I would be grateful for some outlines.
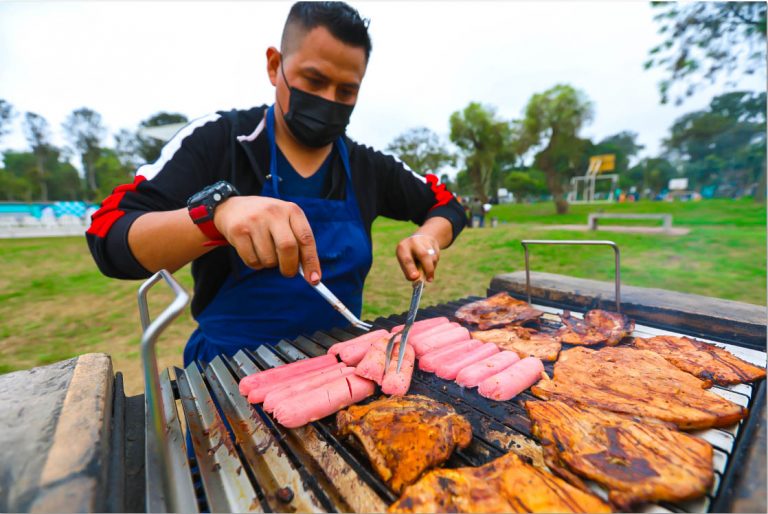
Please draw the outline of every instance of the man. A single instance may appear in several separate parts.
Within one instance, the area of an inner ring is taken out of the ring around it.
[[[211,115],[188,124],[164,148],[157,162],[140,167],[133,184],[118,187],[103,203],[87,233],[90,249],[103,274],[121,278],[143,278],[162,268],[174,271],[191,261],[196,290],[191,311],[199,325],[185,348],[184,363],[209,360],[221,353],[231,355],[239,349],[345,324],[344,319],[309,286],[322,280],[356,315],[361,315],[363,283],[372,263],[370,228],[377,215],[418,223],[416,232],[399,243],[395,252],[406,279],[417,280],[420,266],[429,281],[433,279],[441,250],[449,245],[466,224],[463,212],[453,195],[432,176],[418,177],[397,161],[343,136],[361,87],[372,46],[365,22],[354,9],[341,2],[299,2],[291,8],[283,33],[280,52],[272,46],[266,51],[268,76],[275,89],[274,105]],[[305,276],[295,277],[301,263]]]

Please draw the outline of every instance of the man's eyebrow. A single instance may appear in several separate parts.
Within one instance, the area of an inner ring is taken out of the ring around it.
[[[316,76],[316,77],[326,81],[331,80],[319,70],[313,66],[308,66],[301,69],[303,73]],[[356,82],[346,82],[340,84],[343,86],[355,89],[360,89],[360,83]]]

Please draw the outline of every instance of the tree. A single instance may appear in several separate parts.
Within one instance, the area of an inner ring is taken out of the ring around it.
[[[658,32],[664,35],[665,40],[650,50],[645,68],[662,68],[668,76],[659,83],[661,102],[666,104],[673,92],[676,104],[681,104],[685,98],[690,96],[706,82],[713,83],[719,77],[727,77],[729,85],[735,85],[735,78],[743,73],[752,74],[758,71],[765,73],[766,45],[766,2],[651,2],[657,12],[653,19],[660,25]]]
[[[592,103],[585,94],[569,85],[557,85],[542,93],[533,94],[525,109],[525,117],[522,123],[518,144],[521,151],[544,146],[536,155],[534,162],[535,167],[543,171],[558,214],[567,213],[568,205],[564,192],[564,181],[580,170],[585,169],[588,152],[592,143],[578,137],[578,133],[584,124],[591,120],[593,113]]]
[[[32,112],[26,112],[23,125],[25,136],[35,157],[35,161],[37,173],[37,183],[39,188],[41,201],[48,201],[48,190],[46,168],[46,160],[50,145],[50,132],[49,125],[46,119],[40,115]]]
[[[398,136],[387,146],[386,150],[394,154],[414,171],[423,175],[429,172],[435,174],[446,165],[455,165],[456,157],[445,146],[438,135],[426,127],[412,128]]]
[[[140,122],[138,131],[136,134],[136,153],[142,163],[151,163],[156,161],[159,157],[165,141],[143,135],[142,129],[167,125],[172,124],[185,123],[189,121],[185,115],[178,113],[159,112]]]
[[[628,177],[634,185],[638,185],[641,193],[649,192],[651,197],[654,197],[667,187],[670,179],[676,176],[676,171],[674,167],[667,159],[661,158],[647,158],[641,160],[638,164],[629,169],[627,172]]]
[[[4,99],[0,99],[0,140],[7,134],[8,134],[10,130],[9,126],[15,116],[14,110],[12,105]]]
[[[3,155],[5,167],[0,173],[0,198],[7,200],[31,201],[41,195],[37,169],[37,156],[31,152],[6,151]],[[50,145],[46,150],[44,166],[47,174],[46,182],[49,200],[75,200],[82,199],[82,183],[76,169],[68,162],[62,159],[60,150]]]
[[[517,203],[522,203],[525,197],[533,195],[537,196],[546,193],[547,189],[543,177],[539,177],[535,170],[522,171],[522,170],[510,171],[505,177],[504,182],[505,187],[514,194]]]
[[[88,189],[93,198],[97,194],[98,190],[94,166],[96,160],[100,154],[101,142],[105,134],[106,130],[102,123],[101,115],[91,109],[84,107],[72,112],[65,121],[62,126],[66,136],[76,152],[80,155]]]
[[[467,173],[473,185],[474,191],[483,202],[487,202],[493,173],[497,158],[511,142],[511,130],[509,122],[497,118],[494,108],[484,106],[479,103],[472,102],[462,111],[454,112],[450,118],[450,140],[462,150]]]
[[[712,186],[734,194],[749,189],[761,180],[765,170],[766,140],[766,93],[741,92],[725,93],[714,98],[708,109],[689,113],[677,119],[670,130],[670,136],[663,142],[670,155],[678,155],[686,175],[696,187]],[[755,199],[761,199],[765,194],[757,195]]]
[[[132,178],[133,168],[125,166],[120,160],[116,152],[111,149],[102,149],[98,158],[94,164],[94,168],[97,181],[99,185],[98,193],[98,197],[103,198],[108,196],[114,188],[119,185],[131,182]]]

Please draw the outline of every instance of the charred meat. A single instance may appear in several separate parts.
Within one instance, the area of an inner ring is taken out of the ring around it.
[[[425,471],[440,465],[448,459],[456,447],[465,448],[470,444],[472,436],[471,425],[450,406],[420,395],[409,395],[401,397],[389,397],[360,406],[352,406],[336,415],[340,435],[352,434],[360,441],[376,472],[396,493],[400,493],[405,486],[414,483]]]
[[[482,300],[470,303],[461,307],[456,311],[455,316],[459,321],[470,324],[477,325],[480,331],[511,324],[519,325],[529,321],[536,320],[544,314],[540,311],[535,309],[527,302],[515,299],[505,292],[502,292]]]
[[[671,425],[660,422],[641,422],[628,416],[562,401],[528,401],[525,405],[532,421],[533,432],[542,444],[547,465],[556,473],[583,490],[589,491],[579,477],[594,480],[609,489],[609,499],[620,511],[629,512],[633,505],[647,501],[685,501],[703,496],[711,486],[713,481],[712,448],[706,441],[678,431]]]
[[[610,507],[594,495],[584,492],[555,476],[537,469],[526,463],[514,453],[509,453],[483,466],[435,470],[430,472],[415,484],[407,487],[400,498],[388,508],[388,512],[433,512],[437,513],[454,512],[476,513],[521,512],[611,512]]]
[[[713,345],[685,337],[665,336],[657,336],[647,339],[635,338],[633,345],[637,348],[656,352],[672,364],[682,370],[690,373],[703,380],[709,380],[720,385],[725,385],[749,382],[766,377],[766,370],[744,361],[735,356],[726,350]]]
[[[529,357],[535,357],[541,360],[552,362],[556,360],[561,349],[560,336],[553,334],[549,334],[518,326],[508,326],[503,328],[472,332],[472,338],[482,341],[495,343],[500,349],[514,351],[522,358]]]
[[[561,341],[568,344],[589,346],[604,343],[613,347],[634,330],[634,322],[622,314],[596,309],[586,312],[583,320],[573,318],[567,309],[560,317],[564,326],[560,330]]]
[[[542,380],[530,390],[540,399],[558,399],[569,398],[579,403],[615,412],[667,421],[682,429],[694,429],[729,426],[746,416],[746,409],[712,392],[705,390],[710,384],[678,369],[654,352],[626,347],[606,347],[598,350],[576,347],[561,353],[551,380]]]

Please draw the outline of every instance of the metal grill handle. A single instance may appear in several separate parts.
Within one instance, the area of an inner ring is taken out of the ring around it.
[[[190,512],[198,510],[194,494],[190,497],[185,486],[188,479],[181,475],[183,470],[173,465],[165,425],[165,409],[172,407],[163,405],[163,397],[161,393],[160,378],[155,348],[158,337],[181,313],[189,302],[189,295],[167,270],[163,270],[157,272],[140,286],[138,293],[138,304],[143,332],[141,342],[141,352],[145,385],[145,397],[148,428],[157,442],[162,479],[164,483],[168,512]],[[160,279],[164,279],[175,295],[174,301],[154,320],[150,322],[147,293]],[[146,466],[150,465],[148,460]]]
[[[529,262],[529,254],[528,245],[577,245],[600,246],[609,246],[613,248],[615,255],[615,290],[616,312],[621,313],[620,286],[620,251],[618,246],[615,242],[606,240],[522,240],[521,243],[524,249],[525,261],[526,285],[526,290],[528,303],[531,303],[530,269]]]

